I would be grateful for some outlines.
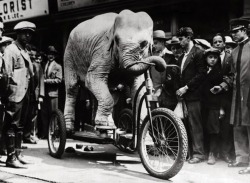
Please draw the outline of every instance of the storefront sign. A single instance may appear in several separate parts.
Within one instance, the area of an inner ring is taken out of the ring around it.
[[[24,19],[40,16],[48,15],[49,13],[48,0],[0,0],[0,16],[3,18],[4,22],[9,22]]]
[[[57,0],[58,4],[58,11],[62,11],[72,9],[88,6],[104,3],[116,1],[119,1],[117,0]]]

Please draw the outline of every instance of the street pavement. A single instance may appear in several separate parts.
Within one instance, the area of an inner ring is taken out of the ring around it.
[[[238,172],[241,168],[228,168],[226,163],[222,161],[217,161],[216,165],[209,165],[205,162],[193,165],[185,163],[181,171],[174,177],[168,181],[155,178],[149,175],[143,167],[137,153],[131,154],[122,152],[112,145],[102,145],[85,143],[68,139],[67,142],[67,147],[76,147],[76,144],[89,145],[94,146],[95,153],[83,152],[81,151],[64,153],[62,159],[56,159],[50,156],[46,140],[40,140],[36,145],[26,144],[29,149],[25,149],[23,153],[27,159],[33,162],[33,164],[26,167],[28,169],[18,169],[6,168],[4,162],[6,158],[4,155],[1,159],[0,168],[0,182],[21,183],[43,183],[47,182],[64,183],[114,183],[151,183],[155,182],[184,183],[250,183],[250,174],[246,175],[239,175]]]

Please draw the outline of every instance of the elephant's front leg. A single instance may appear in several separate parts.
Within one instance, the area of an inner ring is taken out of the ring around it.
[[[106,74],[94,73],[88,73],[86,79],[86,87],[93,93],[96,98],[98,102],[98,106],[96,115],[95,120],[95,125],[105,126],[109,126],[112,128],[116,127],[115,126],[112,116],[112,112],[114,104],[113,98],[112,97],[109,91],[107,83],[108,77],[108,75]]]

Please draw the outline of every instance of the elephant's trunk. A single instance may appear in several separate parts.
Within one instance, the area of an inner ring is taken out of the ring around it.
[[[140,61],[134,62],[128,62],[124,64],[125,69],[129,72],[134,75],[140,75],[144,73],[149,67],[150,62],[151,63],[154,63],[157,71],[162,72],[166,69],[166,63],[164,59],[158,56],[150,56]]]

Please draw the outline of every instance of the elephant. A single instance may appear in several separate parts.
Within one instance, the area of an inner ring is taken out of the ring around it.
[[[112,110],[114,105],[114,101],[110,93],[108,86],[108,80],[110,72],[117,69],[125,70],[127,74],[135,77],[132,89],[134,92],[139,88],[136,78],[146,71],[150,67],[146,64],[136,62],[143,61],[149,63],[166,63],[161,57],[151,56],[153,40],[153,22],[150,16],[144,12],[135,13],[129,10],[124,10],[119,13],[108,13],[102,14],[78,24],[71,32],[69,36],[64,55],[64,71],[66,94],[64,113],[65,122],[67,131],[74,131],[75,109],[76,97],[79,89],[79,85],[83,85],[91,91],[97,100],[98,104],[95,119],[95,125],[107,126],[111,128],[116,127],[112,118]]]

